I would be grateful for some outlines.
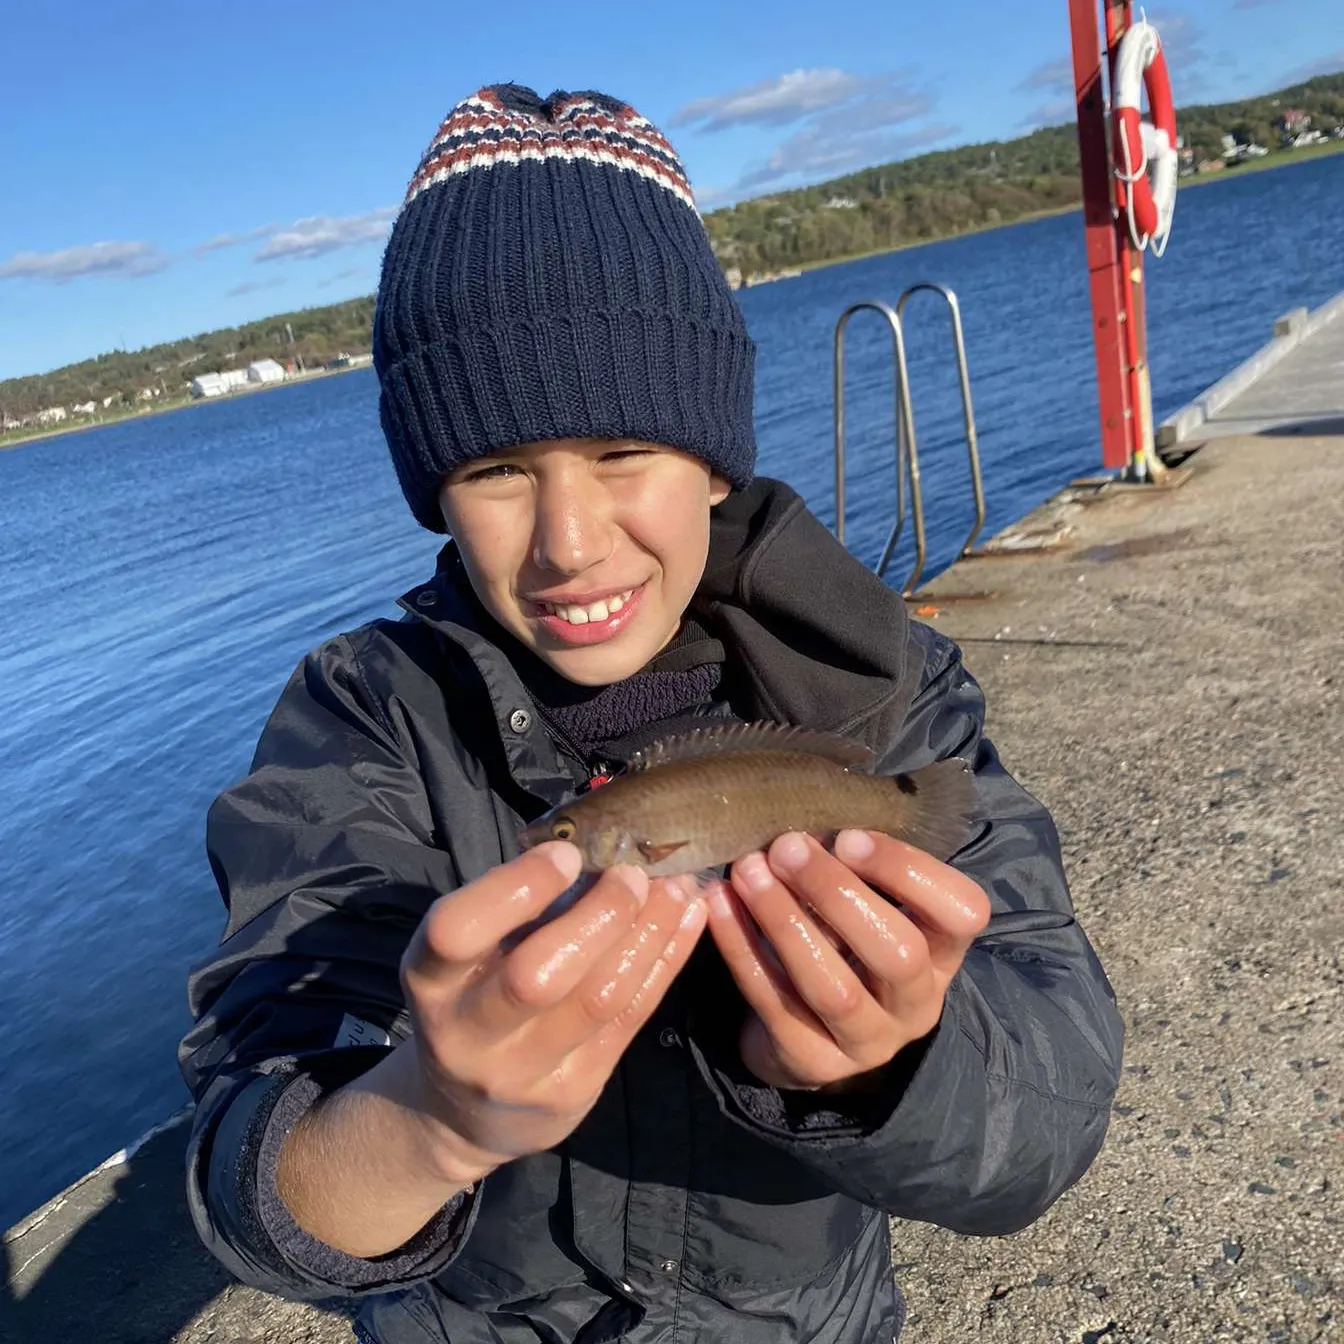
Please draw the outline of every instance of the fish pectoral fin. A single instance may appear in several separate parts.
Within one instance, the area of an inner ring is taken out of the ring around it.
[[[656,864],[671,856],[687,844],[686,840],[660,844],[656,844],[650,841],[642,841],[637,844],[637,848],[646,861],[650,864]]]

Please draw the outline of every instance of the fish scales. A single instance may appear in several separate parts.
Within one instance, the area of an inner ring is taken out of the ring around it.
[[[767,846],[781,834],[792,830],[826,836],[847,827],[887,831],[896,820],[892,782],[887,778],[849,772],[818,756],[778,751],[744,751],[668,764],[629,779],[624,798],[593,799],[599,813],[603,801],[632,834],[640,834],[653,848],[681,842],[680,850],[663,862],[673,871],[716,867]],[[650,872],[662,870],[665,864],[653,864]]]
[[[551,839],[569,840],[582,851],[585,871],[598,871],[619,864],[636,864],[656,877],[717,868],[767,846],[784,832],[799,831],[827,839],[847,827],[883,832],[945,858],[966,844],[973,832],[974,784],[968,765],[959,759],[945,760],[901,776],[874,775],[855,767],[872,759],[863,748],[848,740],[767,724],[749,724],[698,732],[656,744],[637,758],[633,770],[546,815],[523,833],[527,846]]]

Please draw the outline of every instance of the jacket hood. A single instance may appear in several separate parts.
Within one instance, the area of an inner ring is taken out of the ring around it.
[[[744,663],[758,714],[782,722],[804,724],[826,730],[881,738],[891,710],[902,718],[910,697],[901,690],[906,677],[907,615],[903,599],[850,554],[787,483],[759,477],[747,490],[730,495],[712,514],[710,556],[694,604],[721,631]]]
[[[876,747],[903,717],[912,695],[905,685],[908,617],[903,599],[850,554],[786,483],[760,476],[746,489],[732,494],[711,512],[710,556],[691,607],[721,635],[740,663],[748,703],[740,708],[752,716],[858,736]],[[471,590],[454,541],[440,551],[435,579],[410,591],[400,601],[406,610],[437,625],[446,621],[480,635],[484,613]],[[422,597],[433,592],[432,617]]]

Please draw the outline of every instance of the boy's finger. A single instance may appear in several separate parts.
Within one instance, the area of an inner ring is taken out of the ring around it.
[[[641,994],[656,965],[669,955],[668,946],[682,940],[680,925],[688,910],[694,892],[677,880],[661,880],[652,884],[647,902],[631,929],[592,963],[565,999],[531,1025],[519,1045],[535,1055],[540,1070],[549,1070],[589,1039],[622,1017]]]
[[[710,930],[715,942],[744,998],[774,1037],[791,1029],[802,1028],[816,1035],[827,1036],[826,1030],[816,1015],[801,999],[777,953],[762,935],[749,912],[731,888],[720,883],[709,895],[711,909]]]
[[[707,912],[704,899],[696,898],[688,903],[677,926],[642,983],[617,1017],[576,1049],[570,1058],[575,1067],[600,1071],[604,1078],[608,1076],[637,1034],[649,1020],[678,974],[684,969],[705,929]]]
[[[579,901],[496,960],[468,991],[468,1014],[477,1028],[490,1035],[508,1034],[526,1020],[548,1012],[560,1004],[591,971],[595,962],[627,936],[648,896],[648,876],[636,868],[608,869]]]
[[[836,914],[845,915],[857,936],[852,942],[865,964],[869,961],[865,922],[855,919],[849,907],[860,900],[856,895],[835,888],[841,873],[855,886],[853,876],[811,841],[817,860],[808,862],[804,874],[808,881],[793,889],[781,882],[763,856],[753,855],[733,866],[732,883],[755,923],[778,955],[795,994],[805,1003],[835,1042],[849,1057],[861,1058],[889,1033],[889,1024],[883,1006],[837,947],[826,937],[802,902],[806,900],[843,935],[848,931]],[[879,978],[906,975],[905,947],[892,937],[882,947],[885,957],[876,957],[870,967]],[[881,913],[889,918],[896,914],[889,907]],[[881,902],[870,893],[874,911]],[[923,942],[912,928],[912,942]]]
[[[451,978],[496,950],[500,942],[514,929],[539,915],[577,880],[582,862],[578,849],[566,842],[551,842],[537,847],[434,902],[417,928],[403,958],[403,969],[417,976],[436,979]]]
[[[912,846],[875,832],[845,831],[838,836],[834,847],[835,857],[877,892],[898,903],[925,936],[932,965],[941,974],[948,977],[958,969],[969,946],[988,923],[991,905],[983,889],[969,876]]]

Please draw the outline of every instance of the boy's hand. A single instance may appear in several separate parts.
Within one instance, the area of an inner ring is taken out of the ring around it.
[[[989,921],[989,900],[975,881],[920,850],[879,834],[847,830],[837,838],[834,856],[808,836],[786,835],[773,842],[768,855],[751,854],[733,866],[730,887],[720,883],[710,894],[712,934],[752,1012],[740,1041],[744,1063],[761,1081],[785,1089],[843,1088],[845,1081],[886,1065],[903,1047],[928,1035],[940,1021],[945,993],[972,941]]]
[[[551,1148],[570,1134],[590,1110],[622,1054],[686,962],[705,926],[705,909],[691,885],[673,880],[650,881],[637,868],[613,869],[559,916],[511,946],[509,935],[539,917],[577,878],[581,859],[572,844],[545,843],[436,902],[425,915],[401,961],[401,978],[415,1033],[398,1051],[397,1090],[425,1123],[429,1155],[439,1174],[467,1184],[513,1158]]]

